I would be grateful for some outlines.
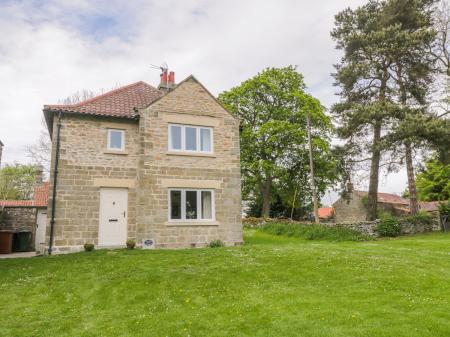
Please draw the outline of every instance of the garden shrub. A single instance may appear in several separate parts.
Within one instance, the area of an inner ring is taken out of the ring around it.
[[[444,202],[440,203],[439,208],[439,212],[442,217],[446,216],[449,217],[450,217],[450,201],[446,201],[448,202]]]
[[[130,239],[126,241],[126,245],[128,249],[132,249],[131,250],[135,248],[136,244],[136,241],[131,239]]]
[[[85,243],[84,246],[84,250],[87,252],[93,251],[95,246],[94,245],[93,243]]]
[[[208,247],[212,248],[223,247],[226,245],[220,240],[214,240],[212,241],[208,244]]]
[[[433,221],[433,217],[428,213],[424,211],[419,211],[418,213],[414,215],[410,215],[405,218],[408,222],[412,223],[415,227],[422,225],[426,229],[431,230],[432,223]]]
[[[308,240],[340,241],[362,241],[373,240],[370,236],[366,235],[355,230],[339,226],[335,226],[331,227],[323,225],[313,224],[284,223],[282,222],[278,223],[272,222],[273,223],[268,223],[260,228],[260,230],[268,234],[302,238]]]
[[[383,215],[385,216],[381,217],[380,223],[376,226],[375,231],[382,237],[396,237],[400,235],[402,230],[402,226],[398,219],[395,217],[391,215]]]

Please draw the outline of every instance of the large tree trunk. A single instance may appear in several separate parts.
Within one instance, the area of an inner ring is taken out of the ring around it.
[[[408,140],[405,143],[405,151],[406,163],[408,183],[410,210],[411,214],[417,214],[419,209],[418,207],[416,187],[414,171],[413,165],[411,144]]]
[[[272,182],[272,178],[267,176],[264,182],[263,181],[262,190],[263,203],[262,208],[262,217],[269,217],[270,213],[270,195]]]
[[[381,136],[381,122],[377,121],[374,126],[374,131],[372,147],[372,156],[370,174],[370,178],[368,195],[367,214],[367,220],[371,221],[377,219],[378,205],[378,189],[379,171],[379,167],[381,156],[381,152],[378,146]]]
[[[417,214],[419,209],[417,199],[416,185],[413,164],[412,155],[412,151],[411,142],[408,140],[404,141],[405,149],[405,154],[407,174],[409,197],[410,211],[412,215]],[[404,109],[407,103],[407,94],[403,79],[402,68],[403,67],[399,66],[397,73],[400,89],[400,101]],[[404,114],[407,114],[406,110]]]
[[[314,177],[315,179],[314,173],[313,154],[311,136],[311,116],[308,112],[307,120],[308,142],[309,153],[310,165],[310,182],[312,191],[313,201],[313,207],[315,223],[319,223],[320,219],[318,213],[318,204],[317,195]]]

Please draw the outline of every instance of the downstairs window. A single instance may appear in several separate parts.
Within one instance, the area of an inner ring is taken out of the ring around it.
[[[196,189],[169,189],[169,220],[174,221],[213,221],[215,217],[214,210],[214,190]]]

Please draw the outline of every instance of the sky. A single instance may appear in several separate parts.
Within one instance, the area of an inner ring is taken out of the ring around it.
[[[201,0],[155,1],[151,0],[115,1],[62,0],[48,1],[18,1],[0,0],[0,139],[4,144],[2,163],[29,162],[25,147],[37,141],[41,128],[42,108],[44,104],[52,104],[84,88],[96,92],[142,80],[157,87],[160,72],[150,66],[166,62],[176,74],[176,81],[180,81],[192,73],[215,95],[237,85],[266,68],[293,65],[304,75],[308,90],[327,107],[338,100],[332,77],[333,65],[339,62],[340,54],[330,36],[335,14],[347,7],[355,7],[362,4],[364,0],[330,0],[326,1],[294,0],[231,0],[223,1]],[[381,179],[379,191],[400,193],[406,188],[406,175],[404,170]],[[327,194],[321,201],[326,204],[336,199],[335,193]],[[367,189],[367,182],[359,182],[356,188]]]

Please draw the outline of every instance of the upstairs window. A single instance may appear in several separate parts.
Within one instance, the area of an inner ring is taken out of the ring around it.
[[[125,149],[125,134],[124,130],[112,129],[108,129],[107,142],[107,150],[124,151]]]
[[[172,151],[199,152],[197,153],[213,153],[213,131],[211,127],[205,127],[184,125],[170,124],[169,127],[169,150]]]

